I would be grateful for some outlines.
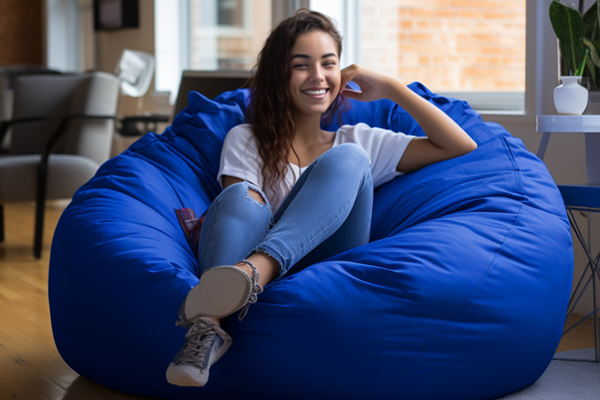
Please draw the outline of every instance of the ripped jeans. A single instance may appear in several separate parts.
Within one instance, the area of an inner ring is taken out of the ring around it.
[[[278,261],[281,267],[280,273],[275,281],[280,279],[288,273],[295,273],[309,266],[342,252],[365,244],[369,242],[373,202],[373,187],[369,160],[365,150],[355,144],[342,144],[327,151],[314,161],[302,174],[274,216],[270,204],[261,189],[246,181],[230,185],[219,194],[207,211],[200,235],[198,253],[199,275],[211,268],[224,265],[232,265],[256,252],[266,253]],[[260,193],[266,204],[260,203],[249,194],[249,188]]]

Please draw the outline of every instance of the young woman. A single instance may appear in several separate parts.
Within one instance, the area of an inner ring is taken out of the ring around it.
[[[320,13],[303,9],[280,23],[271,33],[259,55],[255,74],[251,81],[252,92],[248,123],[233,128],[225,138],[218,179],[224,190],[208,208],[199,243],[198,262],[201,273],[200,283],[190,291],[181,307],[179,324],[189,328],[184,346],[166,370],[169,383],[185,386],[202,386],[208,381],[209,367],[222,356],[231,344],[231,337],[220,327],[223,319],[241,309],[239,319],[244,317],[249,307],[269,282],[279,280],[291,270],[295,272],[341,252],[369,243],[374,188],[400,175],[440,161],[467,154],[478,146],[467,134],[445,114],[392,77],[384,76],[355,65],[340,70],[341,36],[329,19]],[[363,101],[391,99],[412,115],[428,136],[417,138],[361,124],[341,127],[337,132],[322,131],[320,127],[322,115],[340,101],[338,96]],[[360,86],[360,91],[345,89],[351,80]]]

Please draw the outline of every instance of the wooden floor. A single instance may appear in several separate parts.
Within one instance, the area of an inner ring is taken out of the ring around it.
[[[34,203],[17,203],[5,205],[6,232],[5,243],[0,244],[0,400],[13,399],[35,400],[42,399],[91,400],[110,399],[131,400],[143,398],[123,394],[101,386],[77,375],[60,357],[53,342],[50,322],[47,292],[47,285],[50,245],[54,229],[65,204],[53,203],[47,207],[45,226],[44,247],[41,260],[35,260],[32,256]],[[593,347],[592,321],[588,320],[563,338],[557,351],[570,350]]]

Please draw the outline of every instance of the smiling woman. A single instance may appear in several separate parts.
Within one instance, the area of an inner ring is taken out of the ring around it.
[[[252,102],[249,106],[249,121],[258,145],[258,152],[262,161],[261,172],[268,187],[276,187],[278,182],[285,181],[286,190],[274,191],[273,203],[279,205],[302,171],[292,171],[292,181],[287,183],[288,166],[286,162],[295,162],[299,168],[307,166],[308,159],[313,160],[325,151],[322,147],[331,148],[332,136],[330,132],[323,132],[319,126],[321,116],[333,103],[338,96],[340,87],[340,71],[339,58],[342,52],[342,37],[330,19],[319,13],[312,13],[305,9],[286,23],[280,23],[272,32],[258,56],[257,68],[252,83],[254,92]],[[323,99],[313,99],[301,90],[325,88],[329,89]],[[294,117],[297,112],[303,117]],[[312,101],[307,109],[307,101]],[[318,147],[317,151],[313,148],[314,144]]]
[[[342,51],[341,36],[330,19],[325,15],[301,8],[296,14],[281,22],[272,32],[259,55],[255,74],[249,83],[252,93],[248,107],[248,123],[239,125],[230,130],[224,141],[217,178],[223,189],[206,213],[198,246],[199,283],[190,290],[181,307],[179,325],[189,328],[186,342],[166,371],[169,383],[182,386],[204,386],[208,380],[209,368],[231,347],[232,339],[221,327],[224,318],[240,310],[239,319],[243,318],[265,286],[332,256],[367,244],[369,240],[375,188],[405,173],[417,170],[434,163],[467,154],[478,146],[452,119],[397,80],[353,65],[340,71],[339,59]],[[421,125],[427,137],[419,138],[362,124],[342,126],[334,132],[322,128],[323,114],[335,109],[345,97],[367,102],[389,98],[401,106]],[[359,91],[345,89],[350,80],[361,86]]]

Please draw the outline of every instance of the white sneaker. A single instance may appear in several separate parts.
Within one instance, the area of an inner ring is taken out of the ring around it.
[[[166,372],[166,377],[168,382],[174,385],[183,386],[204,386],[208,380],[210,366],[219,360],[232,344],[232,338],[216,324],[204,318],[200,318],[197,322],[192,325],[186,335],[186,342],[170,364]]]

